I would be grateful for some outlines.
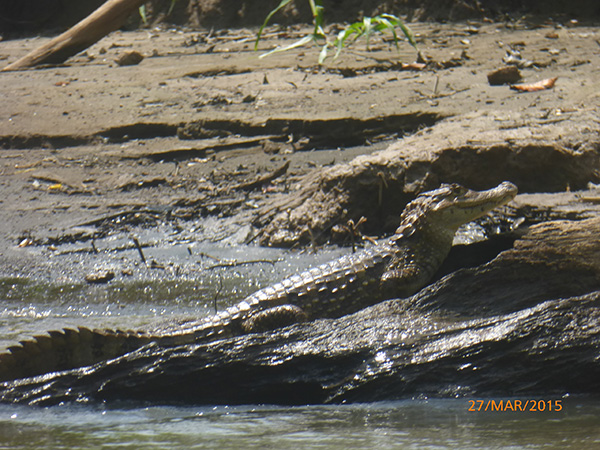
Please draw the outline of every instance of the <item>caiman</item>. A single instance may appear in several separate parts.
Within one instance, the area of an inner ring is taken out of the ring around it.
[[[368,248],[310,269],[254,293],[235,305],[214,316],[198,320],[190,320],[149,331],[93,330],[83,327],[50,332],[19,343],[0,355],[0,380],[5,381],[91,365],[126,354],[152,342],[166,347],[201,342],[255,332],[263,332],[307,320],[339,317],[387,299],[407,297],[417,292],[430,281],[450,251],[455,233],[460,226],[484,215],[493,209],[509,202],[517,193],[517,187],[507,181],[494,188],[486,191],[473,191],[456,184],[442,185],[439,189],[423,193],[407,205],[401,216],[401,223],[393,235]]]

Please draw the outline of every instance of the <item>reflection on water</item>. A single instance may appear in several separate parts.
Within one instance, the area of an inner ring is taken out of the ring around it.
[[[554,413],[468,412],[468,402],[462,400],[421,400],[371,404],[285,408],[261,406],[229,407],[123,407],[116,409],[104,409],[100,407],[74,406],[39,408],[0,406],[0,448],[23,449],[57,448],[80,449],[119,447],[117,448],[222,449],[306,448],[333,449],[359,448],[364,449],[399,448],[422,449],[585,449],[600,448],[600,404],[578,399],[566,399],[564,411]]]

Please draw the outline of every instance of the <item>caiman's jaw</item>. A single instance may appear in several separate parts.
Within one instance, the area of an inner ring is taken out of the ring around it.
[[[504,182],[492,189],[484,191],[474,191],[456,184],[448,185],[444,185],[435,192],[439,192],[437,200],[433,203],[430,212],[430,217],[433,221],[441,223],[448,226],[457,226],[467,223],[480,217],[497,207],[504,205],[513,199],[517,193],[517,187],[513,184],[509,182]]]

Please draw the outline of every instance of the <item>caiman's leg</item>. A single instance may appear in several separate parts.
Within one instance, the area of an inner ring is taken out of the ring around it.
[[[401,298],[410,296],[417,292],[429,282],[430,276],[427,272],[416,267],[407,266],[409,267],[392,269],[384,273],[381,278],[380,287],[384,299]]]
[[[245,332],[250,333],[265,332],[291,325],[297,323],[307,321],[308,317],[304,310],[297,306],[289,304],[286,304],[259,311],[253,314],[248,318],[242,322],[242,328]]]

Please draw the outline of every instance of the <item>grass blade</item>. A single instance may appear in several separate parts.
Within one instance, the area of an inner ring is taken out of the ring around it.
[[[139,7],[139,13],[144,25],[148,25],[146,11],[145,5],[143,5]]]
[[[395,26],[386,18],[378,16],[377,18],[380,23],[377,28],[379,32],[380,31],[387,29],[392,33],[394,40],[395,45],[398,50],[399,50],[399,46],[397,34],[395,30]]]
[[[302,46],[314,40],[313,34],[306,36],[299,40],[285,47],[278,47],[270,51],[259,56],[260,60],[261,59],[272,54],[289,50]]]
[[[328,50],[329,44],[326,43],[322,48],[319,54],[318,63],[319,65],[323,64],[323,63],[327,57]]]
[[[260,40],[263,31],[266,26],[274,14],[275,14],[281,9],[290,3],[293,0],[282,0],[278,6],[269,13],[259,30],[257,36],[255,43],[255,48],[254,46],[255,52],[258,48],[258,44]]]
[[[171,0],[171,3],[169,9],[167,13],[167,16],[170,16],[173,10],[177,0]]]
[[[411,30],[407,27],[401,19],[393,15],[386,14],[382,14],[381,17],[390,20],[390,22],[399,27],[413,48],[418,51],[418,47]]]

